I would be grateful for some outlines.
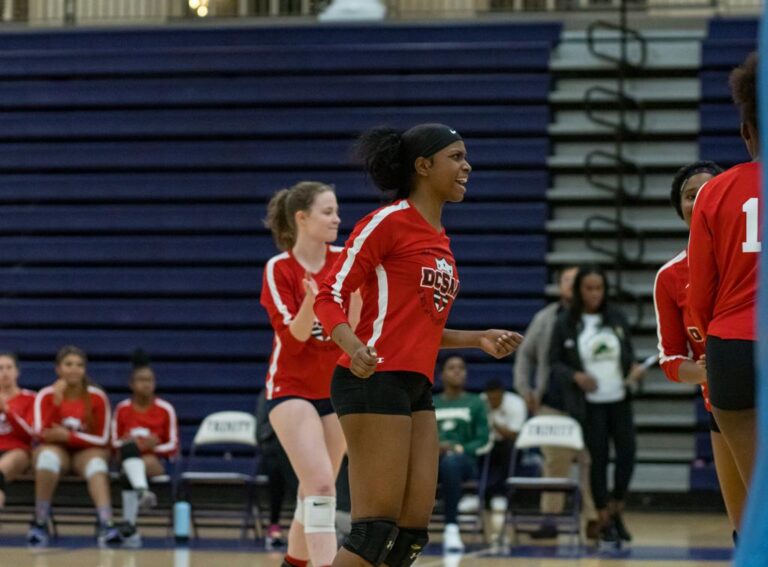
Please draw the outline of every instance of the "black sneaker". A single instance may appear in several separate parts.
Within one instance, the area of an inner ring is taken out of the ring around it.
[[[142,548],[142,539],[141,534],[137,531],[137,527],[127,522],[125,522],[119,526],[120,533],[122,540],[122,546],[126,548]]]
[[[30,526],[27,536],[27,542],[30,546],[37,547],[46,547],[49,543],[50,537],[47,523],[41,523],[33,522]]]
[[[598,543],[600,550],[613,550],[620,549],[622,541],[619,535],[614,522],[610,522],[600,530],[600,537]]]
[[[612,517],[617,533],[622,541],[630,542],[632,541],[632,537],[626,527],[620,514],[617,514]]]

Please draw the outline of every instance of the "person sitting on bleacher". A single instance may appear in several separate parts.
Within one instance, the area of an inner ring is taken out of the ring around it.
[[[32,439],[32,410],[36,393],[18,387],[18,379],[19,373],[18,360],[15,354],[3,351],[0,355],[0,509],[5,505],[5,496],[6,482],[10,482],[23,473],[29,468]]]
[[[152,508],[156,503],[155,495],[148,488],[148,478],[166,474],[164,461],[176,455],[179,449],[177,420],[175,410],[171,404],[155,396],[156,378],[147,356],[141,349],[134,351],[132,372],[129,385],[133,396],[117,404],[112,423],[112,445],[119,453],[125,486],[122,492],[123,514],[125,522],[122,531],[125,546],[141,546],[141,537],[135,528],[139,509]]]
[[[486,383],[484,393],[480,396],[487,404],[493,444],[489,457],[488,481],[486,492],[486,507],[490,504],[491,509],[497,512],[507,511],[506,489],[506,481],[510,471],[510,461],[514,443],[527,418],[527,407],[523,398],[515,393],[505,390],[502,382],[498,379],[491,379]]]
[[[97,508],[98,522],[98,545],[118,544],[123,540],[113,522],[108,470],[109,444],[110,405],[106,395],[101,389],[92,384],[86,373],[87,357],[84,351],[74,346],[65,346],[57,352],[55,369],[58,379],[51,385],[41,390],[35,398],[34,409],[34,433],[41,443],[34,451],[35,489],[36,498],[34,519],[27,537],[29,544],[35,546],[46,546],[49,539],[48,525],[50,520],[51,502],[61,474],[73,471],[86,479],[89,492]]]
[[[440,449],[439,472],[438,476],[445,507],[445,527],[443,537],[443,546],[446,551],[453,552],[463,551],[464,545],[461,539],[458,523],[458,505],[461,495],[462,482],[478,477],[478,468],[477,455],[490,448],[489,422],[485,403],[478,395],[466,392],[465,388],[467,371],[464,359],[458,355],[451,355],[443,361],[441,374],[444,391],[433,399],[436,412]]]

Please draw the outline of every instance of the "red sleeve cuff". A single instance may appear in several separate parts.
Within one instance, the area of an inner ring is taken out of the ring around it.
[[[660,365],[666,376],[670,381],[676,382],[680,382],[679,375],[679,369],[681,365],[686,359],[684,358],[677,358],[661,363]]]

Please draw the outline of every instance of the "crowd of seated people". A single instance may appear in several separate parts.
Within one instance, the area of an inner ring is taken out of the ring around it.
[[[55,380],[37,393],[20,388],[18,382],[20,371],[17,356],[10,352],[0,353],[0,507],[4,506],[7,487],[20,476],[27,474],[34,477],[35,497],[35,512],[27,537],[29,545],[40,547],[48,545],[50,534],[51,506],[61,475],[72,474],[85,479],[97,516],[97,541],[99,545],[137,544],[141,541],[135,526],[139,508],[153,505],[155,499],[149,488],[148,477],[165,474],[167,463],[179,451],[178,430],[175,410],[169,403],[155,396],[155,375],[146,357],[136,362],[129,380],[132,396],[118,404],[113,416],[107,394],[92,382],[87,373],[87,354],[73,345],[59,349],[55,361]],[[110,462],[123,472],[123,525],[114,522],[110,490]]]

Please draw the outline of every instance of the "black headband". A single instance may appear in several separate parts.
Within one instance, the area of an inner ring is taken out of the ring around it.
[[[430,157],[447,146],[457,141],[461,141],[462,138],[457,131],[443,124],[431,123],[416,126],[406,131],[402,137],[402,142],[403,154],[407,165],[412,167],[415,160],[419,157]]]
[[[712,165],[707,164],[695,167],[686,172],[685,176],[682,180],[679,186],[680,191],[681,191],[689,179],[698,174],[703,173],[707,173],[716,176],[723,170],[717,167]]]

